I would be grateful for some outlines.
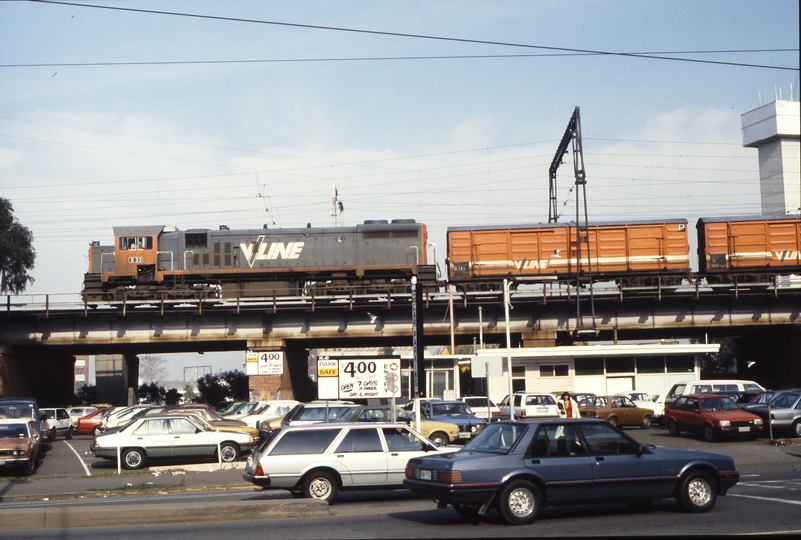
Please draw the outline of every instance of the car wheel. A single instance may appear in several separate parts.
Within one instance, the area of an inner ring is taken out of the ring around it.
[[[449,439],[446,433],[442,432],[437,432],[430,434],[429,439],[438,446],[443,446],[449,444]]]
[[[67,432],[65,436],[65,439],[70,440],[73,438],[74,432],[74,428],[72,427],[70,427]]]
[[[792,435],[797,438],[801,437],[801,419],[795,421],[792,425],[791,429],[792,431]]]
[[[125,469],[139,469],[144,467],[145,461],[145,455],[143,451],[139,449],[128,449],[123,451],[122,456],[122,464]]]
[[[541,507],[541,496],[539,490],[530,482],[523,480],[517,480],[510,483],[503,487],[501,491],[498,503],[498,509],[504,519],[509,523],[515,525],[519,525],[531,523],[536,519]]]
[[[673,436],[679,436],[681,432],[674,420],[670,420],[668,423],[668,430],[670,435]]]
[[[608,423],[613,426],[617,426],[618,424],[618,419],[614,416],[610,416],[607,420]]]
[[[715,434],[713,429],[712,426],[706,425],[705,425],[702,432],[703,438],[706,442],[712,442],[716,439]]]
[[[690,473],[682,479],[676,499],[679,504],[684,511],[692,513],[698,513],[705,512],[711,509],[715,504],[717,496],[717,487],[715,483],[709,475],[702,471],[696,471]]]
[[[23,470],[23,474],[26,476],[30,476],[31,475],[35,472],[36,468],[36,459],[32,456],[28,461]]]
[[[220,458],[222,462],[226,463],[230,463],[235,461],[239,456],[239,450],[237,446],[233,443],[228,442],[224,443],[220,446]]]
[[[93,427],[90,433],[90,434],[93,438],[97,436],[99,432],[97,425],[96,427]]]
[[[652,420],[650,415],[647,415],[642,419],[641,424],[641,428],[644,429],[650,429],[652,424]]]
[[[306,477],[303,483],[302,493],[305,498],[311,498],[324,500],[331,503],[337,495],[338,485],[332,474],[324,471],[317,471],[310,474]]]

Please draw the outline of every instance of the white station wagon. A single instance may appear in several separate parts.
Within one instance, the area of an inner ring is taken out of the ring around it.
[[[244,479],[265,489],[282,489],[291,491],[294,496],[320,499],[332,502],[340,490],[354,490],[376,488],[402,488],[406,464],[410,458],[442,452],[436,445],[406,425],[394,423],[341,423],[281,427],[272,432],[256,449],[248,459]]]

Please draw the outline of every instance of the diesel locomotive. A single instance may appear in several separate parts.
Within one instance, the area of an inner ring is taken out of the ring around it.
[[[366,291],[392,291],[402,288],[406,292],[412,276],[416,274],[422,282],[435,282],[435,270],[426,261],[427,227],[412,220],[401,219],[390,221],[369,221],[353,227],[320,227],[233,230],[221,225],[220,230],[198,229],[180,230],[174,227],[152,226],[113,227],[114,245],[106,245],[94,241],[89,248],[89,268],[84,280],[83,296],[86,301],[103,301],[198,298],[218,298],[296,296],[307,293],[310,287],[323,294],[353,291],[354,284]]]

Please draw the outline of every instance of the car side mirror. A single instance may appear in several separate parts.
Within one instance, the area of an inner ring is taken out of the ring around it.
[[[642,456],[644,454],[645,450],[645,446],[641,444],[639,445],[638,445],[636,454],[638,458]]]

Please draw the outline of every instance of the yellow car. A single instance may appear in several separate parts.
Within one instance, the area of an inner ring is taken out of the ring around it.
[[[447,445],[455,441],[459,429],[457,425],[455,424],[422,418],[420,422],[420,433],[438,446]],[[390,406],[362,406],[354,408],[354,412],[348,416],[347,421],[352,422],[392,422]],[[415,427],[415,422],[407,412],[398,406],[395,419],[396,422],[405,423]]]

